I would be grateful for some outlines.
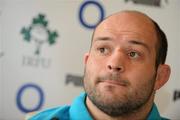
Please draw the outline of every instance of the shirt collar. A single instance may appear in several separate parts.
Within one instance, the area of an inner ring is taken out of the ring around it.
[[[84,93],[83,93],[75,99],[72,104],[70,110],[70,119],[73,120],[93,120],[88,111],[85,103],[86,97],[87,95]]]
[[[161,120],[161,117],[155,104],[154,103],[149,114],[147,120]]]

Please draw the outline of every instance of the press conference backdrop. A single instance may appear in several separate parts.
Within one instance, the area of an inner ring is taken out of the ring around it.
[[[107,16],[118,11],[127,9],[138,10],[147,14],[157,21],[167,35],[169,43],[169,49],[167,59],[167,63],[171,65],[172,73],[169,81],[163,88],[156,93],[156,102],[163,116],[173,119],[180,119],[179,110],[180,112],[180,73],[180,59],[179,55],[180,47],[180,15],[179,10],[180,0],[103,0],[99,1],[79,0],[0,0],[0,120],[18,120],[23,119],[28,112],[40,110],[65,104],[70,104],[73,99],[83,91],[82,84],[82,79],[84,67],[83,62],[83,54],[89,50],[92,32],[97,23]]]

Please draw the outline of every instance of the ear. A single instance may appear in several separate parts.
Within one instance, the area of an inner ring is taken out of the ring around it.
[[[84,65],[86,65],[89,57],[89,53],[85,53],[84,55],[84,59],[83,62],[84,60]]]
[[[158,66],[157,75],[156,77],[155,88],[153,89],[157,90],[161,88],[168,80],[170,76],[171,71],[170,66],[165,64],[162,64]]]

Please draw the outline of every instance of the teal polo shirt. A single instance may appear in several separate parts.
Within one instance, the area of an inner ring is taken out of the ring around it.
[[[86,106],[85,101],[87,95],[85,94],[87,93],[83,93],[75,99],[71,105],[72,106],[62,106],[50,109],[48,109],[37,114],[29,119],[30,120],[93,120],[93,119],[89,113]],[[161,117],[155,104],[154,104],[148,116],[147,120],[169,120]]]

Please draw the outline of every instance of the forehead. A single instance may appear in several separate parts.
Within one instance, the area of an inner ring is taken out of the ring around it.
[[[157,37],[154,25],[150,18],[147,16],[141,13],[135,12],[121,12],[123,13],[118,13],[111,16],[106,19],[101,23],[97,26],[96,30],[95,30],[93,39],[95,39],[98,37],[115,37],[115,39],[122,39],[126,38],[131,39],[138,39],[148,43],[151,47],[156,46],[157,38]]]

